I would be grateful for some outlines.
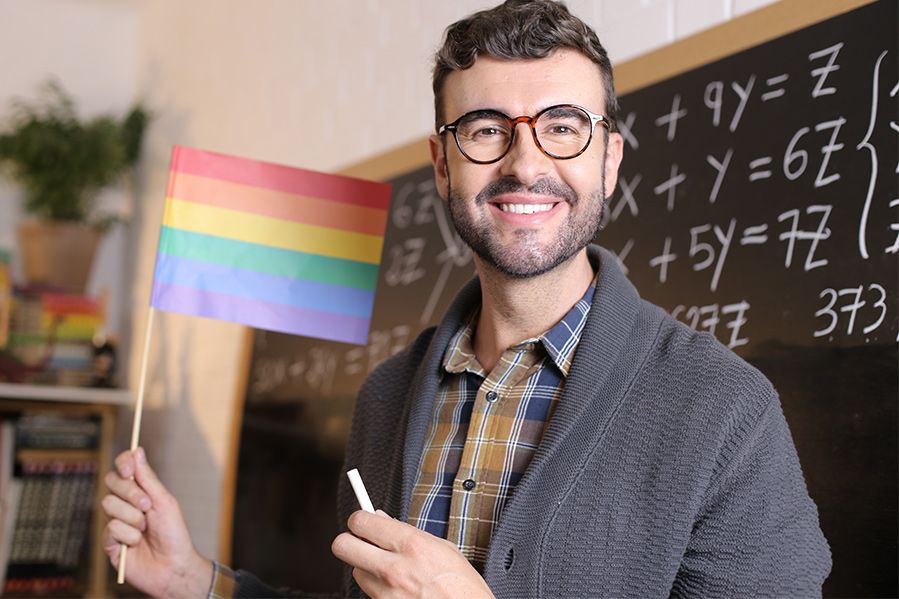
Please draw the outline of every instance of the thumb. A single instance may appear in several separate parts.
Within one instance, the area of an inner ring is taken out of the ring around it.
[[[155,473],[148,463],[144,449],[140,447],[134,451],[135,471],[135,479],[138,483],[148,494],[155,506],[158,499],[168,495],[168,491],[160,481]]]

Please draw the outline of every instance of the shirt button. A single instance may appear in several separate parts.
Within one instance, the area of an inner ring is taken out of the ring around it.
[[[498,398],[498,394],[494,391],[488,391],[486,395],[486,400],[489,402],[493,402],[497,400]]]
[[[470,479],[466,479],[462,484],[463,488],[468,491],[470,491],[475,488],[476,484],[474,480]]]

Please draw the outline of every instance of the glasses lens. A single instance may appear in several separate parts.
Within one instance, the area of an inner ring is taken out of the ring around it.
[[[492,161],[500,158],[509,147],[512,133],[510,120],[498,112],[486,110],[472,113],[465,116],[457,125],[457,138],[461,151],[471,159],[477,161]]]
[[[582,109],[572,106],[558,106],[549,109],[541,114],[536,121],[534,128],[541,147],[547,152],[559,158],[571,158],[586,148],[591,139],[592,131],[592,124],[589,115]]]

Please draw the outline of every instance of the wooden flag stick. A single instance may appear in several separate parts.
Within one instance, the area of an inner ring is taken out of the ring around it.
[[[146,326],[139,382],[138,394],[133,423],[131,442],[130,448],[132,452],[138,447],[138,442],[141,423],[147,368],[149,350],[153,323],[156,310],[154,307],[150,307]],[[117,584],[123,584],[125,580],[125,574],[127,554],[127,545],[123,542],[121,546],[117,577]]]

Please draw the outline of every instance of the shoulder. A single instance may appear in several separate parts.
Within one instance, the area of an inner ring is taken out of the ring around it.
[[[377,366],[366,378],[360,390],[360,395],[373,392],[383,386],[400,380],[405,386],[419,367],[430,347],[436,328],[430,327],[421,332],[412,343]]]
[[[646,335],[639,343],[644,352],[638,355],[642,361],[629,385],[616,422],[621,432],[614,438],[651,462],[660,461],[670,465],[671,484],[697,511],[720,480],[750,456],[768,452],[773,455],[767,465],[758,465],[771,477],[782,471],[793,456],[791,440],[776,391],[764,374],[708,333],[696,331],[673,318],[659,308],[643,302],[637,320],[640,324],[634,330]],[[640,431],[639,441],[631,441],[634,431]]]
[[[779,399],[773,386],[764,374],[707,332],[699,332],[676,320],[659,308],[644,302],[644,310],[655,314],[650,320],[657,322],[656,333],[641,369],[640,384],[652,389],[663,397],[668,407],[664,412],[670,415],[680,414],[706,424],[709,434],[724,434],[737,428],[753,427],[773,404],[779,404]]]
[[[435,329],[427,329],[421,333],[413,343],[380,364],[363,382],[356,399],[347,451],[348,463],[357,464],[364,454],[370,462],[373,458],[387,459],[388,454],[383,453],[384,446],[404,438],[405,417],[409,392],[432,339]]]
[[[382,414],[386,411],[401,410],[410,386],[418,375],[422,364],[431,346],[435,331],[433,326],[421,332],[415,340],[400,351],[381,363],[366,377],[358,392],[355,411],[357,420],[360,413],[371,416],[373,412]]]
[[[649,316],[641,320],[653,323],[655,338],[646,361],[653,367],[663,369],[669,374],[691,383],[756,390],[765,393],[773,392],[773,388],[768,380],[759,370],[722,343],[713,335],[703,331],[698,331],[677,320],[657,306],[641,300],[642,312]]]

